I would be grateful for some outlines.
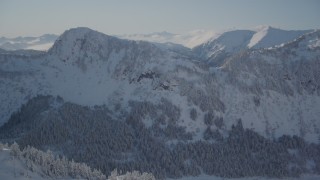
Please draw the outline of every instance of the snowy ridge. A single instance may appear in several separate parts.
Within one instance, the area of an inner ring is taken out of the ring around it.
[[[248,48],[256,48],[254,49],[261,48],[265,48],[286,43],[295,39],[307,33],[313,31],[311,30],[289,31],[278,29],[269,26],[265,26],[258,29],[251,39],[249,45],[248,43]]]
[[[253,31],[247,30],[234,30],[236,31],[232,31],[226,32],[222,34],[217,38],[213,38],[207,42],[201,45],[194,48],[194,51],[201,57],[205,59],[206,58],[216,58],[218,55],[226,53],[227,54],[231,53],[238,52],[241,50],[246,49],[246,45],[250,40],[250,39],[254,33]]]
[[[278,29],[268,26],[261,26],[253,30],[240,30],[228,31],[223,33],[219,36],[213,38],[205,43],[200,45],[193,48],[193,51],[201,57],[201,58],[215,66],[221,66],[225,62],[224,60],[233,55],[242,51],[250,49],[271,48],[269,47],[279,46],[294,40],[294,39],[298,38],[304,34],[314,31],[312,30],[292,30],[290,31]]]

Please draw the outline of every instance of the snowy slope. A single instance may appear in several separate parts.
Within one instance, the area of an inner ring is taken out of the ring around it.
[[[99,179],[107,179],[106,176],[99,171],[90,167],[83,163],[78,163],[73,161],[70,161],[64,157],[60,157],[54,154],[50,151],[45,152],[29,146],[20,150],[19,145],[15,143],[9,146],[0,143],[0,178],[9,180],[12,179],[34,179],[38,180],[47,179]]]
[[[251,127],[262,134],[263,128],[266,135],[277,137],[281,134],[297,134],[315,142],[317,142],[319,121],[316,119],[320,115],[319,106],[320,83],[318,70],[320,67],[319,56],[320,48],[310,48],[311,44],[319,38],[320,31],[315,32],[308,33],[295,40],[280,47],[261,50],[255,50],[236,55],[228,60],[222,68],[225,71],[229,72],[228,78],[222,81],[231,81],[233,85],[238,86],[240,92],[236,93],[232,86],[225,92],[229,94],[229,103],[233,105],[234,110],[238,112],[244,119],[247,119],[247,127]],[[242,91],[251,91],[253,96],[243,96]],[[248,100],[255,101],[254,98],[258,99],[256,104],[251,104]],[[315,134],[308,133],[313,130]],[[262,122],[256,119],[264,119]]]
[[[252,30],[237,30],[225,32],[219,36],[215,37],[204,43],[200,45],[193,48],[193,51],[201,57],[201,58],[215,66],[221,66],[225,62],[224,60],[233,55],[242,51],[249,49],[254,49],[267,48],[287,43],[309,32],[311,32],[314,30],[290,30],[292,31],[278,29],[268,26],[261,26],[257,28]]]
[[[250,39],[254,33],[253,31],[247,30],[234,30],[236,31],[231,31],[221,34],[218,38],[214,38],[199,46],[194,48],[195,51],[202,57],[211,57],[223,52],[228,53],[233,53],[241,50],[246,48],[246,44],[250,41]]]
[[[45,178],[40,175],[40,171],[33,172],[29,170],[21,160],[14,157],[15,156],[10,155],[10,149],[3,148],[5,149],[0,149],[0,179],[13,180],[15,179],[20,180],[30,179],[41,180],[47,179],[49,178]]]
[[[7,121],[11,114],[31,98],[39,94],[59,95],[65,100],[78,104],[91,106],[105,104],[111,107],[118,105],[125,111],[130,111],[129,101],[146,101],[158,105],[164,97],[181,110],[177,119],[177,124],[194,134],[194,139],[200,139],[207,126],[203,120],[206,114],[210,112],[216,117],[223,118],[223,128],[229,129],[240,117],[245,127],[253,129],[266,137],[278,137],[283,134],[298,135],[312,142],[316,142],[319,135],[320,97],[319,66],[319,31],[307,34],[282,46],[261,50],[249,50],[226,59],[224,65],[219,68],[211,68],[192,54],[185,53],[186,50],[173,48],[168,44],[159,45],[142,41],[123,40],[97,32],[87,28],[76,28],[67,31],[60,36],[52,48],[45,54],[38,56],[20,56],[15,54],[5,53],[0,54],[0,103],[1,124]],[[239,47],[246,48],[254,32],[250,31],[234,31],[221,36],[211,42],[218,42],[224,46],[223,51],[231,53]],[[157,117],[145,117],[144,121],[147,125],[151,125]],[[195,109],[198,115],[195,121],[190,118],[190,109]],[[219,128],[213,125],[213,129]]]

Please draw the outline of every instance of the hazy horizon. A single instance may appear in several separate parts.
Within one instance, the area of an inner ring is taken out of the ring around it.
[[[27,1],[9,0],[2,0],[0,3],[0,36],[8,37],[29,36],[39,36],[45,34],[54,34],[58,35],[71,28],[80,27],[87,27],[109,35],[132,34],[145,34],[165,31],[178,34],[189,32],[195,30],[210,30],[218,32],[234,29],[252,29],[257,26],[264,25],[269,25],[276,28],[292,30],[318,29],[320,26],[318,19],[320,16],[320,1],[314,0],[303,1],[297,0],[288,0],[278,1],[274,0],[264,1],[244,0],[238,1],[234,0],[226,1],[211,0],[195,1],[190,0],[160,1],[139,0],[139,1],[114,0],[104,1],[99,0],[95,1],[72,0],[68,1],[56,0],[58,1],[34,0]]]

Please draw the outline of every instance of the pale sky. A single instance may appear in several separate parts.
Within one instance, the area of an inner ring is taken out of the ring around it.
[[[176,33],[182,33],[199,29],[219,31],[229,29],[251,29],[259,25],[270,25],[278,28],[287,29],[320,29],[320,0],[0,0],[0,36],[12,37],[21,36],[38,36],[46,33],[61,34],[66,30],[75,27],[87,27],[108,34],[123,34],[146,33],[165,31]]]

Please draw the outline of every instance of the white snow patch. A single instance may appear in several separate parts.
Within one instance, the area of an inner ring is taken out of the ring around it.
[[[318,37],[317,39],[309,40],[309,44],[308,47],[312,49],[319,47],[320,47],[320,40]]]
[[[251,39],[248,45],[249,48],[251,48],[257,44],[265,37],[268,32],[268,28],[262,28],[262,29],[255,33]]]

